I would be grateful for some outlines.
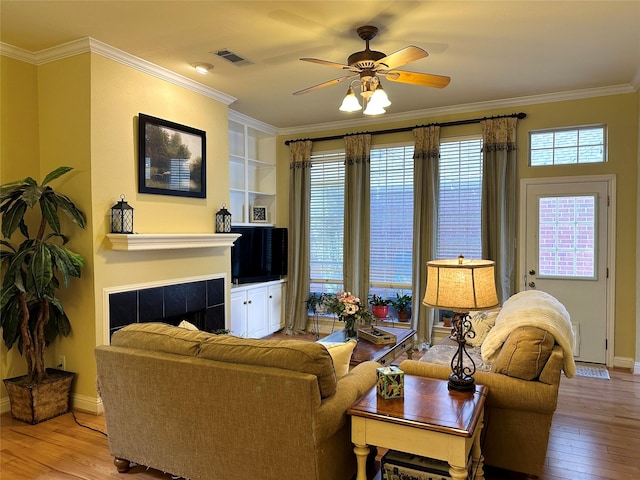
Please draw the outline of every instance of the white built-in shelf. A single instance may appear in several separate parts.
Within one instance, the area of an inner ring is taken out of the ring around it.
[[[231,247],[240,235],[233,233],[197,234],[117,234],[111,233],[106,235],[111,243],[112,249],[130,251],[197,248],[224,247]]]

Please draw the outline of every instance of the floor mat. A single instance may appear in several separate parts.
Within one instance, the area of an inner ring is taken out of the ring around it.
[[[576,376],[606,379],[610,379],[609,373],[606,367],[598,365],[588,364],[582,364],[576,363]]]

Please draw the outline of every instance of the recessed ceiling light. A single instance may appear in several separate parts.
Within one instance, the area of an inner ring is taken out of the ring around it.
[[[197,64],[193,64],[193,66],[197,72],[204,75],[214,68],[213,65],[206,63],[195,63]]]

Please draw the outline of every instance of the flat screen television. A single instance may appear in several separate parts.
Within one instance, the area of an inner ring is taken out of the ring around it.
[[[238,233],[242,235],[235,242],[231,249],[232,283],[237,284],[261,282],[276,280],[287,274],[287,250],[288,242],[287,229],[263,226],[236,226],[231,229],[231,233]]]

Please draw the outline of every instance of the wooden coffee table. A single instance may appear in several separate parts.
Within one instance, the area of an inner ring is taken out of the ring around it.
[[[449,462],[449,472],[453,480],[467,479],[467,463],[470,452],[472,456],[472,470],[477,480],[484,479],[480,440],[480,433],[483,426],[484,406],[489,387],[477,385],[475,392],[448,391],[447,381],[409,375],[405,375],[404,398],[384,399],[378,396],[375,386],[346,412],[352,416],[352,441],[355,446],[354,451],[357,457],[358,471],[356,480],[366,480],[366,463],[369,450],[368,444]]]
[[[351,365],[356,365],[365,361],[373,361],[378,362],[385,366],[389,365],[397,358],[405,352],[410,360],[413,352],[413,337],[416,331],[411,329],[392,328],[388,327],[381,327],[386,331],[388,331],[396,336],[396,344],[375,344],[363,339],[359,339],[351,358]],[[344,330],[340,330],[318,340],[319,343],[337,343],[346,341]]]

